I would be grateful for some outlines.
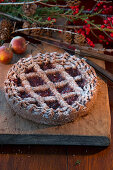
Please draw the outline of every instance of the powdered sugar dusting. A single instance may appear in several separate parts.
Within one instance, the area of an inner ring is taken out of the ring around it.
[[[27,111],[34,112],[35,115],[37,110],[37,115],[43,115],[42,122],[46,120],[46,121],[55,120],[56,118],[56,125],[58,120],[63,116],[65,121],[69,119],[69,115],[74,111],[76,114],[82,107],[83,111],[86,106],[87,102],[88,102],[92,99],[97,87],[97,77],[95,72],[93,68],[86,63],[84,59],[80,59],[75,56],[71,56],[67,53],[61,54],[55,53],[48,53],[44,54],[38,53],[35,57],[30,56],[29,58],[19,60],[17,64],[13,65],[13,66],[9,71],[7,76],[7,80],[5,82],[5,87],[6,95],[8,96],[9,100],[13,100],[18,103],[25,105]],[[18,98],[18,94],[22,94]],[[14,83],[19,81],[19,83]]]

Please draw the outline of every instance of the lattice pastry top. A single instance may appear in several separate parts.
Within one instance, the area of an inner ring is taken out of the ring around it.
[[[48,53],[44,54],[38,53],[35,57],[30,56],[29,58],[24,58],[20,59],[17,63],[12,66],[7,75],[7,78],[5,82],[5,95],[8,102],[14,110],[20,115],[25,118],[36,122],[40,124],[56,125],[61,124],[72,121],[76,118],[83,115],[87,114],[93,103],[95,99],[97,93],[98,81],[96,74],[93,68],[86,63],[84,59],[80,59],[75,56],[71,56],[67,53],[61,54],[55,53]]]

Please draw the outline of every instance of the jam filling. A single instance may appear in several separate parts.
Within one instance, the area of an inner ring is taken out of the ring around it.
[[[70,97],[66,98],[65,97],[65,101],[70,105],[71,105],[77,100],[78,96],[76,95]]]
[[[44,63],[40,65],[40,68],[43,70],[51,69],[54,68],[52,64],[50,62],[48,63]]]
[[[62,94],[66,93],[73,92],[73,89],[69,87],[71,86],[68,86],[67,84],[62,87],[58,88],[57,87],[58,92]]]
[[[36,101],[36,102],[32,104],[34,104],[39,107],[40,107],[39,103]]]
[[[70,75],[73,77],[75,77],[81,74],[80,73],[77,69],[76,69],[71,68],[64,70]]]
[[[83,79],[79,80],[75,82],[77,83],[79,87],[83,88],[85,84],[85,80]]]
[[[34,68],[33,67],[29,69],[27,68],[25,69],[25,73],[28,73],[35,72]]]
[[[18,78],[13,80],[15,84],[19,87],[19,86],[23,86],[21,84],[21,80],[22,79]]]
[[[24,90],[24,92],[20,92],[19,95],[22,99],[30,97],[29,93],[28,95]]]
[[[31,86],[34,87],[41,85],[45,84],[44,83],[44,80],[43,82],[42,78],[36,76],[34,77],[29,77],[28,80]]]
[[[43,97],[51,96],[55,96],[54,95],[50,90],[51,89],[48,89],[44,91],[36,91],[37,94]]]
[[[47,75],[49,79],[53,82],[60,82],[64,80],[64,79],[59,73],[55,73],[53,74],[49,74]]]
[[[58,101],[51,101],[53,102],[48,101],[48,103],[46,100],[46,104],[49,105],[47,106],[54,109],[61,108],[60,103],[59,105]]]

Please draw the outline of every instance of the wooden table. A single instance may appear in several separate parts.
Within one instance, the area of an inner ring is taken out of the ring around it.
[[[113,168],[113,127],[112,125],[113,121],[113,117],[112,115],[111,132],[111,143],[109,147],[98,147],[78,146],[53,146],[33,145],[20,145],[22,146],[16,145],[1,145],[0,148],[0,170],[30,170],[73,170],[77,169],[84,170],[112,170]],[[109,82],[108,81],[109,92],[109,96],[111,112],[111,116],[113,113],[113,84]],[[108,63],[107,61],[106,66],[107,70],[113,73],[113,63]]]

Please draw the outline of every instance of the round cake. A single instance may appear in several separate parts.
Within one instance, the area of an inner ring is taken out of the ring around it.
[[[67,53],[61,54],[55,53],[48,53],[44,54],[38,53],[35,57],[31,56],[28,58],[24,58],[20,59],[17,63],[12,66],[7,75],[7,79],[5,81],[5,94],[7,101],[13,110],[19,115],[26,119],[31,120],[39,124],[56,125],[60,125],[69,122],[73,121],[77,118],[81,116],[87,115],[90,111],[96,99],[98,88],[98,79],[94,69],[86,63],[84,59],[79,58],[74,55],[72,56]]]

